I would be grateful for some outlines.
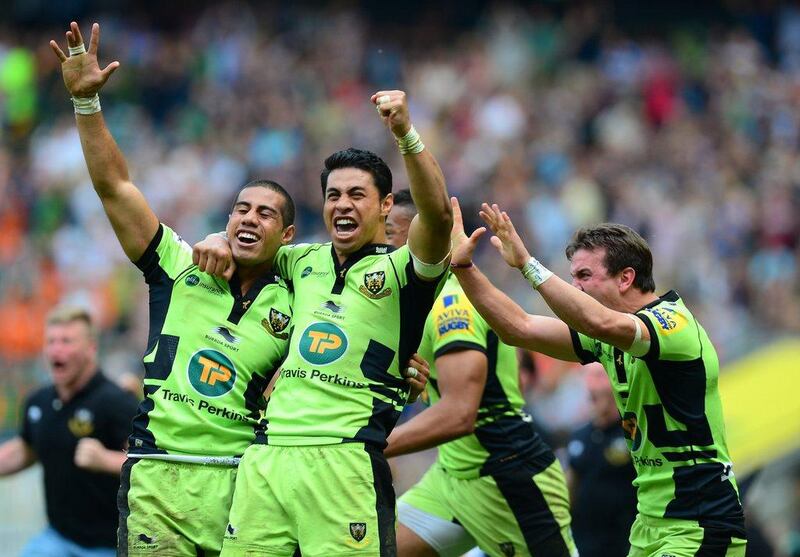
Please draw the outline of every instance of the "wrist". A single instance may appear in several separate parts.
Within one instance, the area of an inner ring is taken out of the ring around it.
[[[520,269],[521,273],[534,289],[538,289],[541,285],[554,275],[553,273],[532,256],[531,256]]]
[[[73,103],[75,112],[77,114],[86,115],[90,115],[101,111],[101,108],[99,98],[99,94],[95,93],[92,97],[78,97],[72,96],[71,99]]]
[[[412,124],[407,132],[401,137],[395,136],[395,140],[402,155],[411,154],[417,154],[424,150],[425,146],[422,142],[419,134]]]
[[[474,266],[474,263],[471,261],[467,262],[461,263],[454,262],[450,262],[450,268],[453,269],[465,269],[470,268]]]

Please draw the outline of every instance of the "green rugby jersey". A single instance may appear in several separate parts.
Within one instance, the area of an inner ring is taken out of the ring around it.
[[[354,441],[385,447],[386,438],[396,422],[407,398],[408,387],[400,372],[419,345],[426,316],[443,281],[423,281],[416,276],[408,248],[395,249],[384,244],[370,244],[352,254],[340,265],[331,243],[281,247],[276,258],[276,267],[283,276],[291,279],[293,290],[293,329],[289,352],[266,409],[267,431],[256,441],[276,445],[322,445]]]
[[[584,363],[599,361],[610,377],[637,473],[634,483],[638,489],[638,512],[647,516],[707,521],[703,525],[717,521],[740,526],[743,515],[726,443],[722,409],[718,389],[719,364],[716,352],[706,333],[675,292],[671,291],[635,313],[647,325],[651,340],[650,350],[644,357],[636,358],[610,345],[571,331],[575,352]]]
[[[291,314],[289,292],[285,283],[277,275],[269,274],[259,279],[243,297],[236,276],[229,283],[202,272],[192,262],[191,248],[163,223],[142,257],[136,262],[149,286],[150,326],[148,345],[144,359],[145,376],[144,385],[145,397],[134,420],[128,450],[133,454],[175,454],[209,456],[240,456],[255,437],[254,429],[261,417],[263,391],[287,352]]]
[[[427,392],[429,404],[439,402],[438,377],[434,359],[448,353],[461,350],[478,350],[487,356],[487,375],[486,384],[480,401],[474,433],[438,446],[438,463],[453,477],[467,478],[494,474],[506,467],[522,460],[552,452],[532,428],[532,418],[523,411],[524,399],[519,388],[519,371],[515,348],[501,342],[493,331],[468,300],[455,276],[451,274],[427,318],[419,352],[431,365]]]

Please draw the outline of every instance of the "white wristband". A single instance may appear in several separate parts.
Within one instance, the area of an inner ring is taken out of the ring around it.
[[[76,114],[87,115],[93,114],[101,111],[101,108],[99,98],[99,94],[96,94],[92,97],[71,97]]]
[[[400,151],[402,155],[409,154],[417,154],[424,150],[425,146],[422,142],[419,134],[416,130],[413,125],[412,125],[408,133],[401,138],[395,138]]]
[[[535,290],[543,283],[553,276],[553,273],[532,256],[525,265],[520,269],[523,275]]]

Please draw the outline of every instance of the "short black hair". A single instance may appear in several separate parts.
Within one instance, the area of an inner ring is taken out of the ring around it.
[[[417,209],[409,189],[405,188],[394,192],[393,197],[393,205],[396,206],[402,207],[416,213]]]
[[[326,192],[328,177],[333,170],[345,168],[356,168],[370,173],[379,192],[381,199],[392,193],[392,173],[388,166],[381,158],[371,151],[352,148],[337,151],[324,160],[324,168],[321,173],[321,188],[324,197]]]
[[[232,213],[242,191],[252,187],[261,187],[276,192],[285,200],[280,210],[284,228],[294,224],[295,216],[295,206],[292,198],[285,188],[275,181],[266,179],[257,179],[249,182],[242,186],[237,193],[233,201],[231,208]]]
[[[599,248],[605,249],[604,264],[609,275],[616,275],[628,266],[635,270],[634,286],[644,293],[654,292],[656,288],[652,272],[653,260],[649,246],[642,236],[626,225],[614,223],[604,223],[596,226],[580,228],[575,234],[565,250],[567,259],[571,261],[575,252],[581,248],[589,251]]]

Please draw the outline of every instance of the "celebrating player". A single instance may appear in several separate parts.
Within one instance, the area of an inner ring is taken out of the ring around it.
[[[419,353],[433,364],[427,390],[431,407],[392,431],[385,452],[386,457],[419,451],[439,445],[438,458],[421,480],[399,499],[398,553],[402,557],[438,555],[443,557],[460,555],[477,545],[490,556],[531,555],[538,557],[568,557],[576,553],[570,530],[569,504],[564,474],[552,451],[533,430],[531,418],[521,410],[524,402],[519,386],[519,372],[515,349],[501,341],[467,299],[454,275],[450,275],[426,322]],[[406,243],[408,225],[417,212],[411,197],[405,189],[396,193],[392,210],[387,221],[387,236],[396,248]]]
[[[470,300],[504,341],[569,361],[601,362],[610,378],[637,474],[638,514],[630,532],[630,557],[717,555],[744,556],[746,544],[742,510],[726,444],[721,404],[717,386],[719,367],[716,352],[707,335],[676,292],[671,291],[660,297],[654,294],[651,252],[645,240],[630,228],[617,224],[604,224],[579,230],[565,250],[571,266],[572,285],[563,281],[530,256],[507,214],[494,205],[483,204],[480,214],[496,236],[490,240],[510,266],[517,267],[560,319],[528,314],[487,280],[472,262],[472,253],[485,228],[479,228],[467,239],[456,199],[452,198],[455,213],[453,268]]]
[[[310,244],[281,248],[276,258],[276,266],[294,285],[294,330],[289,353],[266,410],[267,430],[245,454],[241,463],[223,554],[229,556],[250,554],[291,555],[298,549],[305,555],[395,555],[395,496],[383,450],[408,394],[400,370],[419,344],[424,323],[448,266],[452,215],[440,167],[411,124],[406,97],[402,91],[380,91],[370,98],[398,141],[419,213],[410,226],[408,246],[395,250],[385,243],[385,220],[392,207],[392,172],[375,153],[352,148],[334,153],[326,159],[320,180],[324,197],[323,218],[331,239],[330,244]],[[229,257],[225,241],[211,236],[194,249],[216,268]]]
[[[228,282],[199,271],[188,245],[166,225],[161,224],[129,177],[126,162],[105,124],[97,94],[119,63],[114,61],[101,71],[98,63],[99,26],[95,23],[87,51],[77,24],[73,22],[66,34],[70,56],[65,55],[54,40],[49,43],[61,62],[64,81],[74,101],[78,131],[92,182],[125,253],[138,266],[150,288],[150,332],[145,358],[145,397],[134,420],[127,461],[123,467],[120,494],[119,555],[218,555],[234,487],[237,458],[253,440],[264,389],[287,352],[291,312],[286,284],[271,271],[276,250],[294,237],[294,207],[291,197],[275,181],[254,181],[240,189],[226,226],[238,270]]]

